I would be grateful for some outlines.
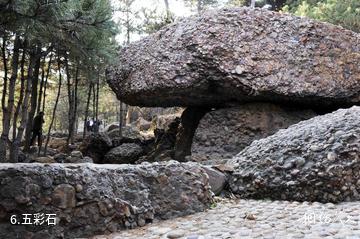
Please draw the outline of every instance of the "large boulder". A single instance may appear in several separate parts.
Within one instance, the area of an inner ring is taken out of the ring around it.
[[[133,166],[123,165],[97,165],[93,164],[69,165],[54,164],[50,165],[36,164],[0,164],[0,238],[44,238],[48,239],[63,238],[87,238],[95,234],[104,234],[138,226],[142,226],[153,221],[153,219],[166,219],[185,215],[205,210],[211,205],[211,194],[207,176],[202,168],[195,164],[181,164],[173,161],[168,163]],[[25,221],[24,213],[32,225],[20,225]],[[38,223],[34,224],[38,213]],[[48,221],[57,225],[48,225]]]
[[[134,139],[139,139],[142,137],[139,131],[134,126],[126,125],[128,126],[123,126],[122,131],[122,137]],[[120,128],[116,128],[112,130],[108,132],[107,131],[107,135],[113,140],[120,137]]]
[[[230,179],[230,185],[232,192],[237,193],[242,197],[282,199],[286,200],[332,202],[360,200],[360,114],[360,107],[355,107],[339,110],[335,112],[303,121],[266,138],[254,142],[228,163],[236,168]]]
[[[120,50],[116,66],[108,70],[107,75],[108,81],[118,98],[131,105],[148,106],[210,106],[221,105],[228,102],[240,102],[261,101],[304,105],[321,108],[327,107],[334,108],[360,103],[360,35],[341,27],[308,19],[261,9],[237,8],[225,9],[207,11],[201,15],[187,18],[166,27],[154,34]]]
[[[248,103],[240,106],[215,110],[210,111],[201,119],[194,136],[191,151],[192,158],[198,161],[218,159],[231,158],[237,154],[246,147],[250,145],[252,141],[266,137],[275,133],[280,129],[285,128],[300,121],[313,117],[317,114],[310,110],[305,110],[297,109],[264,103]]]
[[[112,146],[112,142],[108,135],[105,133],[93,133],[86,137],[80,147],[80,150],[84,156],[87,156],[93,159],[95,163],[102,163],[103,160],[106,153],[110,150]]]
[[[125,143],[113,149],[112,149],[106,154],[104,159],[104,163],[121,164],[128,164],[135,163],[143,154],[143,150],[141,146],[137,144],[133,143]]]

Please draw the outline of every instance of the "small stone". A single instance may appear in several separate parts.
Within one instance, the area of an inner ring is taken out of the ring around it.
[[[142,227],[146,225],[146,221],[145,220],[141,218],[141,219],[138,220],[138,224],[141,228]]]
[[[245,70],[245,68],[243,66],[239,65],[237,67],[236,65],[235,72],[236,74],[241,75]]]
[[[331,161],[332,161],[336,160],[337,156],[337,154],[333,152],[329,152],[327,155],[327,159]]]
[[[161,235],[165,234],[173,229],[169,228],[165,228],[153,227],[155,228],[151,228],[152,233],[157,235]]]
[[[78,158],[83,158],[83,156],[81,152],[79,151],[72,151],[70,155],[71,157]]]
[[[254,215],[250,213],[246,213],[245,217],[244,218],[244,219],[251,220],[256,220],[256,219]]]
[[[52,203],[56,206],[63,209],[68,208],[72,208],[76,206],[75,190],[74,187],[68,184],[62,184],[55,187],[52,197]]]
[[[199,236],[197,235],[190,235],[185,238],[187,239],[199,239]]]
[[[28,197],[26,197],[22,195],[19,195],[15,197],[15,201],[20,204],[25,204],[29,202],[30,200],[30,198]]]
[[[78,184],[75,186],[76,192],[81,192],[83,190],[83,186],[80,184]]]
[[[179,230],[174,230],[176,231],[172,231],[167,234],[167,238],[174,239],[178,238],[183,237],[185,233],[184,232]]]
[[[310,148],[310,150],[316,152],[321,150],[321,147],[320,147],[316,145],[311,145]]]

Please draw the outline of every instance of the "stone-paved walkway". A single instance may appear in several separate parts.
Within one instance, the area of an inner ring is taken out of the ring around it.
[[[137,239],[142,238],[146,239],[165,238],[204,239],[230,239],[277,238],[281,239],[294,238],[307,238],[311,239],[322,238],[356,239],[360,238],[360,202],[352,202],[337,204],[305,203],[281,201],[245,200],[224,200],[217,204],[215,208],[208,211],[185,217],[153,223],[141,228],[126,231],[105,236],[97,236],[92,239]]]

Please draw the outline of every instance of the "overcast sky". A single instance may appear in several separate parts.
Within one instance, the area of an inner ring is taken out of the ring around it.
[[[165,13],[165,5],[163,0],[135,0],[134,5],[134,10],[140,10],[144,8],[151,10],[157,10],[157,12],[166,14]],[[179,17],[188,16],[192,14],[191,9],[185,6],[183,2],[183,0],[169,0],[169,3],[171,11],[175,16]],[[131,39],[133,41],[140,40],[141,36],[137,34],[132,34]],[[116,39],[120,42],[118,43],[123,43],[125,38],[123,34],[120,34]],[[117,12],[114,16],[115,21],[119,21],[119,17],[120,19],[122,14],[121,12]],[[115,5],[116,5],[116,0],[112,0]]]

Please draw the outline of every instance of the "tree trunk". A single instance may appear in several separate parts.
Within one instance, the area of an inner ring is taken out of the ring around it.
[[[99,116],[98,118],[99,108],[99,93],[100,85],[99,81],[100,77],[98,72],[98,76],[96,86],[97,86],[96,91],[96,109],[95,118],[97,122],[99,118]]]
[[[166,22],[169,23],[171,22],[171,13],[170,9],[169,2],[168,0],[164,0],[166,11]]]
[[[3,36],[3,43],[1,48],[2,52],[2,57],[4,68],[4,79],[2,95],[1,103],[2,111],[5,112],[6,110],[6,100],[7,90],[8,76],[7,78],[8,72],[7,66],[6,49],[6,36]],[[1,138],[0,141],[0,162],[5,162],[6,160],[6,150],[7,144],[6,139]],[[3,118],[3,131],[4,129],[4,116]]]
[[[77,118],[78,100],[78,93],[79,75],[79,63],[77,63],[77,66],[75,76],[75,83],[74,100],[73,113],[71,122],[72,124],[72,131],[71,144],[74,144],[74,134],[75,136],[77,132],[76,127]]]
[[[46,56],[44,56],[42,65],[41,66],[41,79],[40,84],[38,97],[37,110],[37,115],[41,110],[42,105],[43,91],[45,80],[45,68],[46,60]]]
[[[25,127],[28,121],[28,109],[30,98],[30,97],[32,90],[32,82],[33,73],[39,57],[34,53],[32,52],[30,55],[29,65],[27,75],[27,80],[25,93],[23,103],[21,109],[21,119],[16,138],[13,141],[10,148],[10,162],[14,163],[18,161],[18,156],[20,148],[20,146],[24,131],[25,131]]]
[[[13,53],[11,64],[11,73],[12,71],[9,81],[9,87],[8,92],[7,107],[6,105],[4,109],[3,112],[3,130],[1,136],[1,144],[5,144],[6,145],[9,140],[9,134],[11,125],[11,121],[13,112],[14,105],[15,91],[17,76],[18,70],[19,56],[20,46],[21,44],[19,35],[15,37]]]
[[[52,62],[52,58],[53,56],[51,53],[50,57],[47,70],[45,79],[44,88],[43,98],[42,103],[43,103],[42,108],[42,112],[46,112],[45,111],[46,95],[47,91],[48,80],[50,72]]]
[[[44,151],[44,156],[46,156],[47,152],[48,145],[50,140],[51,130],[55,120],[56,112],[60,96],[61,92],[62,81],[61,68],[60,58],[58,55],[58,63],[59,81],[57,95],[54,108],[53,111],[51,120],[48,131],[47,135],[46,140]]]
[[[250,8],[251,6],[251,8],[255,8],[255,6],[256,0],[251,0]]]
[[[89,109],[91,97],[92,87],[92,83],[90,83],[88,93],[86,105],[85,114],[84,125],[83,138],[84,140],[86,135],[87,129],[86,125],[87,123],[89,113]]]
[[[68,102],[69,106],[68,117],[68,132],[67,143],[68,145],[73,143],[73,137],[74,115],[74,93],[73,86],[71,80],[71,76],[69,67],[69,63],[67,57],[65,59],[65,66],[67,78],[67,84]]]
[[[40,66],[41,56],[41,46],[37,46],[36,52],[35,55],[35,63],[34,67],[33,74],[31,77],[32,84],[31,97],[31,104],[30,111],[29,111],[26,125],[25,138],[25,142],[24,151],[27,152],[30,150],[31,142],[33,121],[36,111],[37,107],[38,87],[38,82]]]
[[[203,9],[203,2],[202,1],[204,0],[197,0],[197,11],[199,15]]]
[[[92,109],[93,107],[92,112],[92,116],[93,120],[95,120],[96,114],[96,92],[95,83],[92,90],[93,90],[92,94],[93,92],[92,105]]]
[[[15,140],[17,132],[17,130],[18,116],[19,116],[24,97],[25,83],[25,68],[24,70],[26,55],[26,47],[24,43],[24,47],[22,55],[20,68],[21,80],[20,93],[18,102],[14,113],[13,126],[13,135],[12,140]]]

